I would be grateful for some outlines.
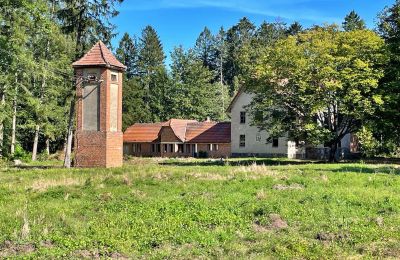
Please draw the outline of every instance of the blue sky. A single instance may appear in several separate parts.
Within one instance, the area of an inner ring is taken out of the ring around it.
[[[142,29],[147,25],[153,26],[157,31],[162,41],[168,64],[170,62],[169,55],[175,46],[181,45],[188,49],[193,46],[198,35],[207,26],[214,34],[222,26],[226,29],[237,23],[242,17],[246,16],[257,25],[264,21],[270,22],[281,20],[289,24],[294,21],[299,21],[305,28],[314,24],[333,23],[341,23],[344,16],[354,9],[366,22],[368,27],[374,28],[377,14],[386,6],[394,4],[394,0],[268,0],[146,0],[125,0],[119,7],[120,15],[112,20],[117,26],[117,36],[113,42],[115,48],[124,32],[134,35],[140,36]]]

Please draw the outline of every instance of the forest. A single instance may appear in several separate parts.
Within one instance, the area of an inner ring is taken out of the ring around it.
[[[331,24],[317,25],[306,28],[297,22],[287,24],[281,21],[267,22],[256,25],[245,16],[231,27],[212,32],[205,26],[191,48],[176,47],[170,54],[171,64],[167,64],[162,42],[155,28],[150,25],[143,28],[141,35],[131,35],[122,32],[123,36],[117,46],[112,46],[111,41],[118,31],[111,18],[118,16],[119,4],[124,0],[39,0],[35,1],[15,0],[0,0],[0,158],[34,160],[48,157],[55,152],[68,149],[68,136],[73,135],[73,107],[75,103],[75,80],[71,63],[81,57],[97,41],[102,40],[127,67],[123,85],[123,129],[137,122],[155,122],[176,118],[204,120],[208,117],[217,121],[229,120],[226,110],[231,100],[240,88],[245,88],[257,96],[249,109],[254,113],[254,124],[266,129],[273,135],[288,133],[291,138],[309,143],[324,143],[332,147],[337,147],[338,141],[346,133],[357,133],[364,156],[400,156],[400,55],[400,0],[395,1],[392,6],[386,7],[378,14],[375,28],[367,28],[362,18],[354,11],[350,12],[340,25]]]

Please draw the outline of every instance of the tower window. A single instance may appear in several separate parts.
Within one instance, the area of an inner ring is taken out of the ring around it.
[[[111,76],[111,81],[113,82],[117,82],[118,80],[118,75],[116,73],[112,73]]]

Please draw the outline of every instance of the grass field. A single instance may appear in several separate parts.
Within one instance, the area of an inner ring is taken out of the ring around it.
[[[304,164],[297,161],[277,160],[233,160],[224,162],[201,160],[175,160],[133,159],[118,169],[65,169],[55,168],[52,162],[47,170],[39,164],[21,169],[2,167],[0,171],[0,257],[51,258],[59,257],[78,258],[186,258],[304,258],[308,259],[333,258],[400,258],[400,167],[393,165],[338,164]]]

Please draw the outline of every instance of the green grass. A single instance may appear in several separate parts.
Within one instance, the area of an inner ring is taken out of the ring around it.
[[[23,169],[5,168],[0,169],[0,257],[53,258],[59,257],[150,258],[298,258],[317,259],[358,257],[365,258],[400,258],[400,167],[393,165],[338,164],[305,164],[301,162],[277,159],[259,160],[248,159],[223,162],[202,160],[172,160],[134,159],[117,169],[65,169],[57,168],[59,164],[49,163],[50,169],[39,169],[39,163]]]

